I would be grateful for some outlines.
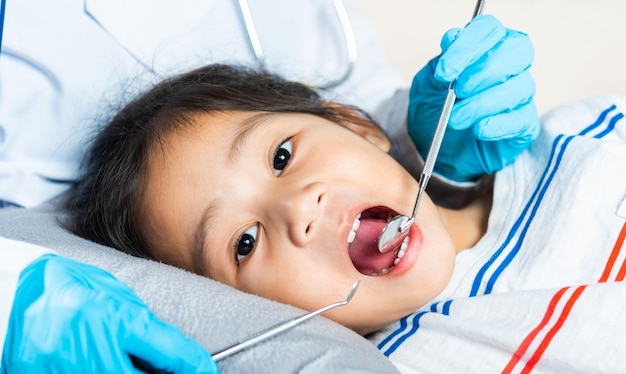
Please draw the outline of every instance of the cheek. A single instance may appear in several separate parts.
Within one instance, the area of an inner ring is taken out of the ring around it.
[[[297,273],[285,273],[278,276],[272,276],[268,274],[260,274],[241,283],[239,289],[245,292],[309,311],[320,308],[323,304],[338,301],[337,297],[331,300],[322,294],[326,293],[331,285],[311,279],[311,274],[301,271]]]
[[[425,210],[420,208],[421,216],[418,212],[418,222],[423,234],[423,243],[416,271],[420,277],[419,282],[423,285],[424,295],[424,302],[428,302],[430,298],[437,296],[447,285],[452,275],[456,259],[456,252],[453,241],[442,220],[437,210],[429,199],[425,199],[423,202]]]
[[[423,260],[420,267],[421,284],[424,284],[424,301],[426,302],[435,297],[444,289],[450,280],[454,267],[456,258],[456,254],[454,246],[447,232],[439,226],[435,226],[431,231],[431,235],[424,239],[423,254]]]
[[[280,250],[280,254],[276,253],[270,254],[271,250],[266,250],[266,254],[253,259],[246,268],[241,268],[236,287],[246,292],[307,310],[313,310],[342,299],[356,280],[348,271],[343,271],[337,258],[319,248],[289,248],[283,245]]]

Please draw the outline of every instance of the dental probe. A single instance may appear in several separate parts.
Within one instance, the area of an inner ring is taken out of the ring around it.
[[[246,340],[240,342],[218,352],[212,354],[212,357],[215,361],[219,361],[236,353],[242,350],[250,347],[268,339],[274,336],[290,329],[310,319],[331,309],[345,305],[350,301],[356,292],[361,281],[355,281],[345,300],[331,304],[291,320],[288,320],[252,336]]]
[[[386,224],[381,233],[378,240],[378,248],[381,254],[398,247],[407,236],[409,229],[415,220],[422,195],[428,183],[433,171],[434,166],[445,132],[456,97],[454,90],[455,80],[449,84],[446,98],[444,102],[442,110],[425,162],[424,167],[419,179],[419,189],[411,217],[400,215],[396,216]],[[485,0],[478,0],[474,12],[472,19],[481,14],[484,6]]]

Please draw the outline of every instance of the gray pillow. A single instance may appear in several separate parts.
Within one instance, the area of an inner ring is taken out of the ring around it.
[[[162,263],[133,257],[108,247],[102,246],[78,237],[64,230],[58,223],[56,214],[51,206],[45,205],[40,207],[27,209],[15,208],[0,209],[0,235],[48,247],[67,257],[103,268],[130,286],[160,318],[179,327],[183,332],[196,340],[210,352],[215,352],[273,325],[301,314],[302,310],[242,292],[214,281]],[[367,340],[350,330],[323,317],[318,317],[272,339],[221,361],[219,365],[221,372],[253,373],[300,372],[304,373],[345,372],[398,373],[395,367]]]

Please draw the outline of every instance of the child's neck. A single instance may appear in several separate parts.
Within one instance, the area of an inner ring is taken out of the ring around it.
[[[457,253],[465,249],[473,247],[486,232],[492,200],[491,193],[477,199],[462,209],[455,210],[439,207],[438,208],[446,226],[452,238]]]

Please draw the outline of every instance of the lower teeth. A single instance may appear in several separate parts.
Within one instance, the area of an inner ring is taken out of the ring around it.
[[[383,268],[378,272],[373,272],[368,275],[373,276],[385,275],[399,263],[403,257],[408,246],[409,241],[409,237],[407,236],[403,241],[399,250],[396,258],[393,265],[387,268]]]

